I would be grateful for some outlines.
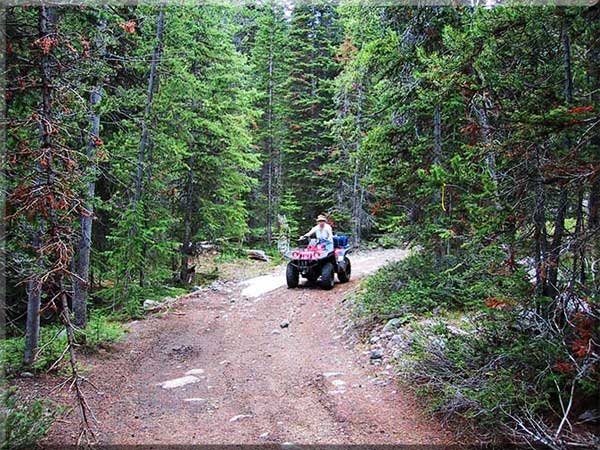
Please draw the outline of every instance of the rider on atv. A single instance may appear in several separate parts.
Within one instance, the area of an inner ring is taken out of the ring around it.
[[[328,252],[332,251],[334,247],[333,236],[333,231],[331,226],[327,222],[327,218],[323,215],[319,215],[317,218],[317,223],[308,233],[304,234],[301,238],[314,236],[318,239],[318,243],[325,245],[325,250]]]

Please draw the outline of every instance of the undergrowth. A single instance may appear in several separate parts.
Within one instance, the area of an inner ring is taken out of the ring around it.
[[[47,400],[37,400],[30,402],[24,402],[19,400],[16,395],[14,388],[9,388],[4,393],[2,400],[2,409],[0,416],[4,429],[4,434],[2,442],[0,442],[0,449],[4,450],[13,449],[22,449],[34,447],[38,440],[44,437],[57,415],[61,413],[62,409],[53,405]]]
[[[37,356],[32,366],[26,368],[23,364],[23,356],[25,345],[25,340],[24,336],[6,338],[0,342],[0,361],[7,375],[12,375],[22,370],[32,370],[38,372],[47,371],[62,355],[67,345],[67,338],[64,326],[57,324],[42,326]],[[121,324],[111,317],[97,313],[93,313],[90,318],[86,329],[76,331],[75,338],[79,344],[81,349],[88,351],[93,351],[100,347],[109,343],[118,341],[124,334],[124,330]]]
[[[527,297],[528,287],[524,270],[518,268],[509,275],[501,269],[503,254],[498,248],[485,248],[477,252],[473,251],[458,256],[450,255],[444,256],[437,261],[430,253],[413,253],[406,259],[387,265],[366,280],[360,293],[358,305],[362,314],[384,317],[409,313],[427,313],[436,308],[466,310],[483,307],[487,298],[498,298],[508,302],[517,302]]]
[[[432,410],[448,419],[460,417],[471,420],[493,439],[508,436],[511,440],[545,445],[555,449],[600,443],[585,417],[597,408],[600,395],[600,327],[599,300],[574,294],[553,300],[536,296],[527,279],[525,268],[509,267],[500,249],[488,247],[465,253],[459,257],[446,256],[437,261],[428,254],[416,253],[402,261],[388,265],[366,280],[354,299],[358,315],[376,320],[391,317],[409,317],[410,344],[398,361],[398,369],[403,378],[416,388],[417,393],[425,395]]]

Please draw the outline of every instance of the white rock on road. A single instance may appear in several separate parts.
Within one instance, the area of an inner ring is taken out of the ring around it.
[[[171,389],[180,387],[200,381],[199,378],[192,375],[188,375],[190,376],[186,376],[169,380],[158,384],[160,386],[164,389]]]
[[[251,415],[241,414],[233,417],[228,421],[231,422],[236,422],[247,418],[251,418],[252,417]]]

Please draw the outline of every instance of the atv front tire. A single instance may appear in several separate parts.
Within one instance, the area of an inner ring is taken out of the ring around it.
[[[298,286],[299,282],[299,273],[298,268],[293,265],[292,263],[288,263],[286,271],[286,279],[288,288],[295,288]]]
[[[319,275],[318,274],[314,274],[311,272],[306,276],[308,284],[312,286],[314,286],[316,283],[319,277]]]
[[[332,263],[326,263],[323,267],[321,272],[320,285],[322,289],[329,290],[333,288],[335,283],[334,276],[334,268]]]
[[[338,278],[340,282],[345,283],[349,281],[350,280],[351,272],[351,265],[350,260],[346,257],[344,257],[344,270],[339,270],[338,273]]]

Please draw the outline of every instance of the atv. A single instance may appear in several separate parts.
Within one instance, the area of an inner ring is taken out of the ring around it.
[[[342,283],[349,282],[351,274],[351,263],[347,256],[351,250],[348,246],[348,237],[339,235],[333,237],[334,247],[332,251],[327,252],[324,244],[319,244],[317,240],[305,237],[298,240],[298,247],[290,249],[285,256],[290,260],[287,266],[286,275],[287,284],[288,288],[296,288],[299,284],[300,276],[307,279],[310,284],[319,284],[321,288],[328,290],[333,288],[335,281],[333,275],[337,273],[338,280]]]

